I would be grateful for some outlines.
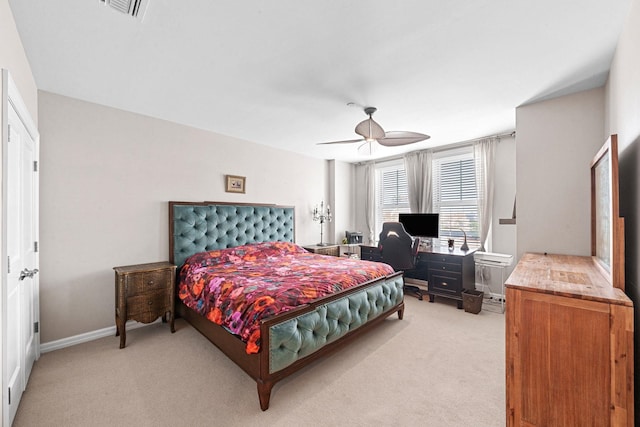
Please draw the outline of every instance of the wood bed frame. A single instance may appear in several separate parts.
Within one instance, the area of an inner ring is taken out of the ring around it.
[[[403,318],[404,302],[402,296],[397,303],[379,315],[335,340],[317,349],[312,353],[275,372],[270,372],[270,352],[264,349],[269,349],[270,328],[274,326],[306,314],[312,313],[320,307],[337,300],[364,292],[371,288],[379,286],[381,282],[395,283],[399,280],[400,297],[402,286],[402,273],[399,272],[386,277],[370,281],[299,307],[294,310],[263,320],[260,325],[261,335],[261,352],[254,354],[247,354],[244,342],[221,326],[211,322],[183,304],[181,300],[176,297],[176,313],[190,324],[216,346],[251,377],[256,381],[260,405],[263,411],[268,409],[272,387],[277,382],[320,358],[332,353],[354,341],[357,337],[379,324],[389,316],[397,311],[399,320]],[[278,207],[274,205],[229,203],[219,202],[190,203],[179,202],[169,202],[169,248],[171,262],[175,261],[174,232],[174,205],[209,206],[213,205],[230,206],[267,206]],[[219,248],[212,247],[210,250]]]

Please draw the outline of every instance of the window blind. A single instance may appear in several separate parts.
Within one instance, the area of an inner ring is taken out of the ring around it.
[[[470,148],[449,153],[445,152],[434,158],[432,169],[434,211],[439,213],[440,219],[440,245],[446,245],[449,238],[453,238],[456,242],[456,246],[461,245],[464,239],[463,229],[467,236],[467,242],[470,247],[479,247],[479,227],[477,201],[478,197],[476,187],[475,163],[472,150]]]
[[[378,237],[384,222],[394,222],[398,221],[398,214],[402,212],[409,212],[408,188],[406,172],[402,162],[390,162],[376,167],[376,225],[375,236]]]

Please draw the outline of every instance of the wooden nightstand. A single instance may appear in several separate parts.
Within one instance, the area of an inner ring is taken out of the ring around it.
[[[175,332],[174,321],[175,316],[174,309],[176,266],[168,262],[153,263],[127,266],[114,267],[115,275],[115,301],[116,305],[115,316],[117,331],[116,336],[120,335],[120,348],[125,348],[126,334],[125,325],[127,320],[134,320],[144,323],[151,323],[161,316],[164,323],[169,321],[171,333]]]
[[[311,245],[303,246],[303,248],[313,253],[339,257],[339,245],[331,244],[327,244],[322,246],[316,245]]]

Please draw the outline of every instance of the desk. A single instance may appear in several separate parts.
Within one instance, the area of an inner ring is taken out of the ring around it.
[[[437,246],[426,250],[419,251],[416,262],[416,269],[405,271],[404,276],[408,278],[413,278],[428,282],[428,293],[430,302],[434,302],[436,296],[457,300],[458,309],[462,309],[462,293],[463,289],[475,290],[475,265],[473,254],[476,250],[462,251],[458,249],[450,250],[446,247]],[[383,262],[379,249],[373,246],[361,245],[361,259],[370,261]]]

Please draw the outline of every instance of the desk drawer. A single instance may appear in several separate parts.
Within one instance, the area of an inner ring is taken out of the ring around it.
[[[462,278],[461,274],[455,273],[449,273],[431,272],[429,275],[428,285],[429,293],[439,294],[447,296],[460,297],[462,288]]]
[[[447,272],[462,273],[462,264],[458,263],[440,262],[433,262],[433,261],[429,263],[429,270],[433,272]]]
[[[362,246],[360,247],[361,255],[361,259],[369,261],[382,262],[382,257],[378,248],[376,247],[366,246]]]
[[[440,263],[457,264],[462,265],[463,261],[463,257],[461,256],[450,255],[434,253],[420,253],[419,256],[423,258],[430,263],[434,263],[438,262]]]

